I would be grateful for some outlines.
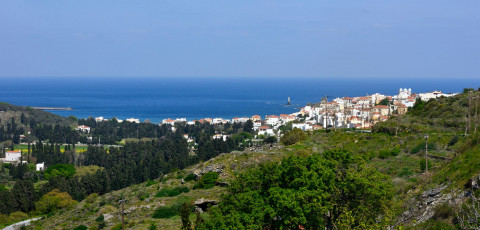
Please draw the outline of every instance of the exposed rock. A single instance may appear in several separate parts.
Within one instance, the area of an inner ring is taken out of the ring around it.
[[[103,214],[105,222],[106,221],[107,221],[112,218],[114,217],[112,216],[114,215],[110,214],[106,213],[108,214]]]
[[[422,195],[417,198],[412,198],[408,203],[410,208],[401,215],[397,221],[397,224],[403,223],[415,220],[415,225],[426,221],[431,218],[434,214],[434,209],[437,205],[445,203],[452,205],[457,205],[462,201],[465,196],[464,192],[459,191],[455,191],[448,193],[442,194],[442,191],[448,186],[444,185],[432,189],[426,190]]]
[[[197,200],[194,203],[195,206],[197,211],[199,211],[201,213],[207,211],[207,208],[211,206],[217,205],[218,203],[218,201],[214,200],[210,200],[202,198]]]
[[[205,174],[209,172],[215,172],[219,173],[219,174],[223,172],[223,170],[225,167],[224,165],[216,164],[211,164],[201,169],[194,170],[193,174],[198,178]]]

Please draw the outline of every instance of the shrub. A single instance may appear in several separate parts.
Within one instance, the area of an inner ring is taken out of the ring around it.
[[[20,211],[18,211],[11,213],[9,216],[9,220],[12,222],[17,222],[21,220],[29,218],[27,217],[29,216],[25,213]]]
[[[454,212],[451,206],[447,203],[443,203],[434,207],[434,214],[432,218],[436,220],[447,219],[450,217],[454,216]]]
[[[158,227],[154,224],[156,223],[151,223],[149,227],[149,230],[156,230],[157,228]]]
[[[146,184],[146,187],[148,187],[157,183],[158,182],[156,182],[152,180],[148,180]]]
[[[412,175],[413,173],[408,166],[405,166],[405,168],[404,166],[398,174],[399,177],[404,177]]]
[[[187,175],[184,179],[185,182],[196,180],[196,178],[195,174],[191,173]]]
[[[457,135],[455,135],[455,136],[451,138],[448,144],[448,146],[452,146],[456,144],[459,140],[459,136]]]
[[[199,189],[203,188],[204,189],[208,189],[214,187],[219,176],[217,172],[209,172],[205,174],[200,178],[200,180],[194,185],[193,189]]]
[[[389,150],[385,149],[384,150],[380,150],[378,153],[378,157],[382,159],[383,159],[387,158],[391,156],[391,152]]]
[[[104,215],[102,214],[95,219],[97,222],[101,222],[104,221]]]
[[[35,203],[36,210],[45,214],[54,211],[58,209],[68,208],[78,203],[77,201],[73,200],[71,196],[67,193],[65,192],[61,192],[57,189],[55,189],[41,197],[39,201]]]
[[[150,196],[147,192],[142,190],[142,191],[137,192],[136,196],[137,196],[138,199],[142,201],[149,197]]]
[[[423,142],[419,144],[411,150],[411,154],[416,154],[420,152],[424,152],[425,150],[425,143]],[[435,150],[436,146],[435,143],[431,143],[433,142],[429,143],[428,144],[428,150]]]
[[[10,222],[10,220],[8,216],[0,213],[0,225],[6,224],[6,223]]]
[[[73,229],[76,230],[87,230],[88,229],[87,226],[83,225],[80,225],[75,228]]]
[[[122,223],[119,223],[115,225],[110,229],[113,230],[122,230]]]
[[[98,194],[97,193],[93,193],[91,194],[85,199],[87,203],[92,203],[98,198]]]
[[[281,137],[281,142],[286,145],[292,145],[296,143],[307,139],[307,134],[301,130],[297,128],[294,129],[284,134],[285,135]]]
[[[264,142],[267,143],[276,143],[277,141],[277,137],[275,136],[268,136],[265,140],[264,138]]]
[[[164,219],[172,217],[176,215],[178,215],[177,214],[174,208],[172,207],[163,206],[156,209],[153,214],[152,217],[158,219]]]
[[[165,188],[159,191],[155,196],[158,197],[171,197],[176,196],[182,193],[188,193],[189,191],[189,189],[188,188],[183,186],[184,187],[176,187],[171,189]]]

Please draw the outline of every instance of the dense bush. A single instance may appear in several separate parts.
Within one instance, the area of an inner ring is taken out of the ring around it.
[[[163,206],[158,208],[154,211],[152,217],[158,219],[169,218],[174,216],[178,214],[177,213],[176,210],[172,207]]]
[[[362,159],[356,157],[346,150],[335,150],[326,151],[322,154],[315,154],[308,157],[290,157],[283,159],[281,163],[273,162],[268,163],[239,175],[229,188],[229,192],[223,198],[221,203],[210,210],[211,217],[201,227],[208,229],[234,229],[238,228],[251,229],[297,229],[301,226],[306,229],[333,229],[333,223],[339,229],[383,229],[390,225],[391,216],[389,216],[393,194],[393,190],[390,177],[384,175],[372,167],[366,165]]]
[[[280,139],[283,144],[288,145],[292,145],[296,143],[307,139],[307,134],[301,130],[297,128],[294,129],[284,134]]]
[[[208,189],[214,187],[219,176],[217,172],[209,172],[205,174],[200,178],[200,180],[194,185],[193,189]]]
[[[434,214],[432,218],[436,220],[447,219],[450,217],[454,216],[455,214],[452,207],[447,203],[445,202],[446,203],[438,204],[438,205],[434,207]]]
[[[83,225],[80,225],[75,228],[73,229],[76,230],[87,230],[88,229],[87,226]]]
[[[185,182],[196,180],[196,178],[195,174],[191,173],[187,175],[184,179]]]
[[[277,141],[277,137],[275,136],[269,136],[263,140],[265,141],[263,142],[268,143],[276,143]]]
[[[182,193],[188,193],[189,191],[189,189],[188,188],[183,186],[184,187],[177,187],[169,189],[170,188],[165,188],[160,190],[155,196],[158,197],[171,197],[179,195]]]
[[[71,207],[79,202],[73,200],[71,196],[67,193],[65,192],[61,192],[57,189],[55,189],[41,197],[39,201],[35,203],[36,210],[44,214],[49,213],[58,209],[62,209]]]
[[[75,175],[76,171],[73,165],[67,164],[57,164],[55,165],[49,166],[45,172],[45,179],[47,179],[47,180],[53,177],[64,177],[69,178]]]
[[[411,154],[415,154],[423,152],[425,152],[425,143],[423,142],[421,143],[416,146],[411,150]],[[428,144],[428,148],[429,152],[431,150],[435,150],[436,148],[436,144],[432,142],[431,142],[429,143]]]
[[[452,137],[448,143],[448,146],[452,146],[456,144],[459,140],[459,136],[458,135],[454,135],[456,136]]]
[[[156,182],[152,180],[148,180],[146,184],[146,187],[148,187],[157,183],[158,182]]]
[[[378,153],[378,157],[382,159],[388,158],[389,157],[398,155],[400,152],[400,148],[397,147],[391,150],[387,149],[380,150]]]

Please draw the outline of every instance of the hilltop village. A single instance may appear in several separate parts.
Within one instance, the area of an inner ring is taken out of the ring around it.
[[[457,93],[443,93],[440,91],[436,91],[424,93],[412,93],[412,89],[400,88],[397,95],[390,96],[377,93],[366,96],[336,98],[330,101],[325,97],[318,103],[306,105],[297,112],[291,114],[267,115],[264,120],[260,115],[254,115],[250,117],[234,117],[233,119],[215,118],[205,118],[198,120],[189,121],[185,118],[165,119],[159,124],[171,125],[175,130],[175,123],[185,123],[188,125],[193,125],[197,122],[204,123],[208,123],[213,125],[243,123],[250,121],[253,123],[253,130],[257,132],[257,137],[278,136],[282,135],[279,131],[282,126],[292,126],[288,128],[297,128],[305,131],[309,131],[332,128],[345,128],[369,131],[375,123],[386,120],[393,115],[403,115],[415,104],[416,100],[427,101],[434,98],[455,96]],[[219,132],[212,138],[225,140],[229,136]],[[86,132],[91,131],[89,126],[78,126],[78,130]],[[130,122],[140,123],[140,119],[131,118],[124,120]],[[98,117],[94,120],[101,122],[107,120],[102,117]],[[189,141],[193,141],[190,137],[186,137]],[[123,123],[123,120],[116,120]]]

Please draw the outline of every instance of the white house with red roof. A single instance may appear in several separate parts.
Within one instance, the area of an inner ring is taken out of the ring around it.
[[[258,135],[271,136],[275,135],[275,133],[273,129],[273,128],[267,126],[263,126],[259,128]]]
[[[279,116],[273,115],[267,115],[265,121],[267,125],[274,126],[278,124],[279,122]]]
[[[82,125],[78,125],[80,126],[77,126],[76,130],[78,130],[82,132],[90,133],[91,128],[88,126]]]
[[[162,124],[166,124],[174,126],[173,125],[175,124],[175,120],[168,118],[169,119],[164,119],[162,120]]]
[[[252,121],[255,122],[261,121],[261,116],[257,115],[253,115],[251,118]]]

